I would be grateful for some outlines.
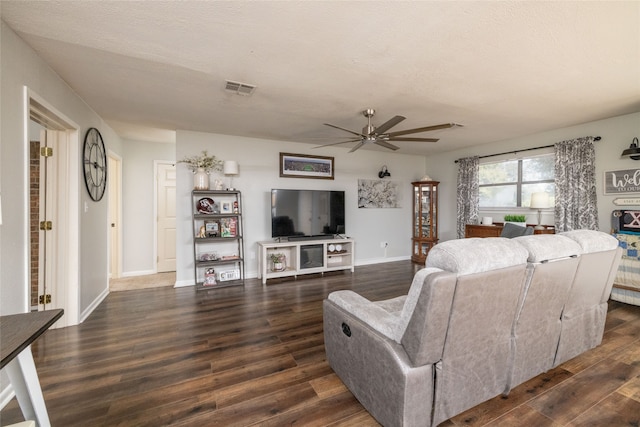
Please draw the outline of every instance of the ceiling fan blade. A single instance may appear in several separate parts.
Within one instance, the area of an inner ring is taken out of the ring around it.
[[[350,130],[334,125],[327,123],[325,123],[323,124],[340,130],[342,130],[348,132],[355,135],[359,136],[363,138],[367,136],[351,130]]]
[[[357,150],[363,146],[366,142],[366,141],[362,140],[364,141],[362,141],[351,149],[349,152],[350,153],[351,153]]]
[[[381,146],[395,151],[399,149],[400,148],[396,146],[385,141],[378,139],[374,142],[374,143]]]
[[[389,141],[403,141],[424,142],[436,142],[440,140],[437,138],[422,138],[402,137],[391,137],[390,136]]]
[[[378,134],[383,134],[389,129],[395,126],[407,118],[404,117],[399,115],[396,115],[396,116],[392,118],[386,122],[376,128],[375,131]]]
[[[326,144],[313,147],[312,147],[313,149],[336,145],[353,142],[362,140],[359,138],[356,139],[352,139],[344,141]]]
[[[458,126],[463,126],[455,123],[448,123],[446,124],[442,124],[424,127],[406,130],[402,131],[392,132],[387,135],[391,137],[404,135],[423,132],[436,130],[445,129]]]

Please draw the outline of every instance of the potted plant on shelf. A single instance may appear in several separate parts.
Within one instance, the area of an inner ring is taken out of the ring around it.
[[[209,190],[209,173],[222,171],[223,161],[218,159],[213,155],[208,155],[207,151],[203,150],[201,155],[188,156],[179,161],[178,163],[185,163],[189,169],[194,173],[194,190]]]
[[[505,223],[509,222],[519,226],[526,227],[526,216],[524,215],[515,215],[509,214],[504,216],[504,221]]]
[[[281,271],[285,270],[286,266],[286,258],[285,254],[281,253],[270,253],[270,258],[273,264],[272,265],[272,271]]]

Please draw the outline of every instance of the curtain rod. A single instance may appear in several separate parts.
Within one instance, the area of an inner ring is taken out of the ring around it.
[[[548,145],[544,146],[529,148],[518,150],[512,151],[493,154],[488,155],[478,156],[479,159],[493,157],[508,154],[516,154],[522,152],[542,149],[545,148],[550,148],[555,146],[555,144],[551,144],[553,145]],[[601,140],[601,136],[595,136],[597,137],[593,137],[594,141],[598,141]],[[454,161],[454,163],[458,163],[459,159]]]

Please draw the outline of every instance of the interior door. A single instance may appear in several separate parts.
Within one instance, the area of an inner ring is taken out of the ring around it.
[[[64,141],[65,133],[48,130],[42,130],[40,140],[38,173],[39,171],[38,200],[38,219],[34,225],[37,227],[37,239],[32,247],[32,256],[36,256],[36,250],[34,246],[37,246],[38,284],[38,292],[31,301],[37,301],[39,311],[55,308],[64,308],[62,295],[65,289],[60,287],[59,252],[57,248],[60,244],[61,237],[60,233],[64,227],[59,221],[60,195],[59,187],[62,183],[59,178],[61,168],[65,168],[65,159],[62,150],[61,141]],[[32,204],[36,196],[32,193]]]
[[[109,211],[109,278],[119,278],[121,273],[120,260],[121,240],[120,242],[121,228],[121,222],[120,218],[121,206],[121,160],[110,153],[108,157],[108,189]]]
[[[163,163],[157,163],[157,204],[156,208],[157,212],[157,272],[167,272],[176,270],[176,169],[175,164]]]

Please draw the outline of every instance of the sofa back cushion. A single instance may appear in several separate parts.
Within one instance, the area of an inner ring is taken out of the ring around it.
[[[439,268],[446,271],[454,272],[459,276],[499,269],[517,265],[526,264],[529,255],[526,249],[509,238],[469,238],[448,241],[437,244],[430,250],[426,262],[426,266]]]
[[[507,365],[510,357],[511,333],[519,298],[523,286],[526,263],[518,265],[482,272],[458,276],[443,352],[442,360],[436,364],[436,391],[433,426],[469,408],[502,393],[507,385],[508,373]]]
[[[537,375],[550,369],[553,365],[561,329],[560,318],[574,278],[582,249],[574,240],[558,235],[521,236],[513,240],[525,247],[529,253],[527,272],[525,283],[518,307],[512,338],[512,360],[510,364],[510,372],[509,384],[505,392]]]
[[[565,313],[570,313],[575,310],[605,302],[609,297],[621,255],[618,240],[612,236],[602,232],[590,230],[576,230],[562,233],[560,235],[575,241],[582,249],[583,255],[571,293],[570,299],[565,308]]]
[[[453,296],[456,283],[456,275],[450,272],[446,272],[431,268],[425,268],[416,273],[403,308],[400,321],[403,332],[401,342],[414,367],[430,363],[434,363],[441,359],[445,340]]]
[[[554,367],[600,344],[603,336],[607,310],[607,303],[621,256],[621,250],[618,246],[618,241],[614,237],[602,232],[590,230],[576,230],[560,234],[577,242],[583,250],[573,283],[561,317],[562,325],[560,339],[554,362]]]
[[[528,253],[523,246],[508,238],[472,238],[447,241],[434,246],[427,256],[426,265],[456,273],[457,279],[451,307],[441,361],[436,364],[436,396],[433,425],[437,424],[462,411],[502,392],[507,384],[507,364],[509,357],[511,333],[518,301],[523,285]]]

